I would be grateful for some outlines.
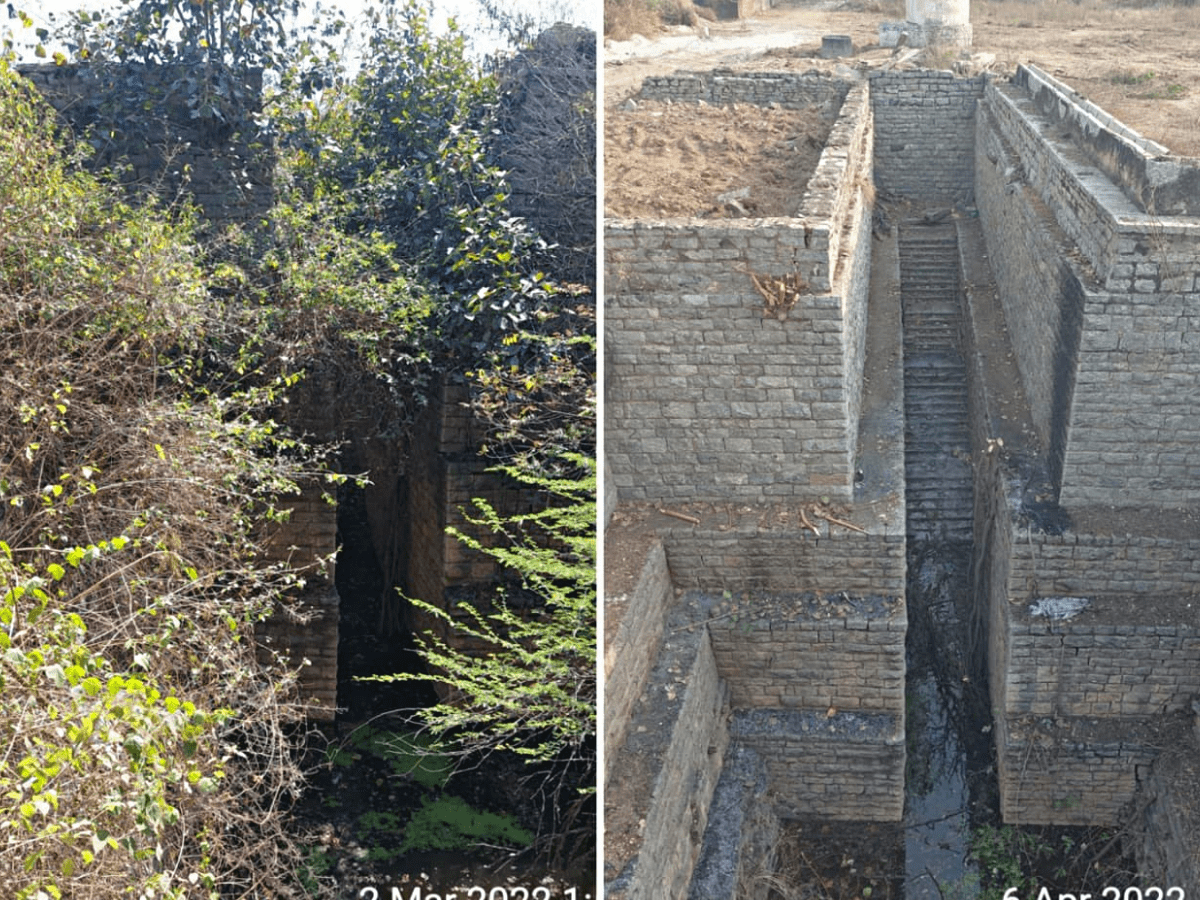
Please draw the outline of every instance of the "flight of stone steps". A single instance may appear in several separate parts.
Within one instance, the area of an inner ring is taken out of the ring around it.
[[[958,346],[961,317],[957,239],[954,223],[931,225],[902,225],[899,236],[901,291],[904,337],[904,378],[906,433],[905,457],[908,535],[910,540],[971,541],[973,513],[966,368]]]

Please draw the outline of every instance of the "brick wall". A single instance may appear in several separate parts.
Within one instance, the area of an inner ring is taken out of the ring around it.
[[[258,626],[256,636],[264,650],[282,654],[290,665],[300,669],[301,691],[313,719],[329,721],[333,720],[337,701],[337,667],[339,598],[334,586],[333,554],[336,550],[337,528],[336,507],[323,498],[324,485],[306,484],[300,495],[280,498],[278,506],[291,511],[285,521],[267,523],[264,527],[266,562],[284,562],[301,571],[306,583],[289,594],[272,616]]]
[[[486,607],[488,587],[500,573],[500,567],[489,555],[471,548],[445,530],[452,525],[487,546],[495,543],[496,537],[484,527],[467,522],[466,515],[479,516],[472,500],[482,498],[502,515],[531,510],[538,501],[538,495],[501,474],[486,472],[491,463],[477,454],[484,437],[468,406],[465,385],[444,382],[419,416],[412,440],[407,476],[409,544],[407,550],[407,591],[413,596],[442,607],[459,619],[463,614],[455,608],[457,599],[467,599]],[[416,632],[429,631],[459,649],[478,650],[484,647],[445,621],[416,609],[409,609],[409,624]]]
[[[704,220],[645,222],[610,220],[606,223],[607,443],[612,482],[627,500],[816,498],[823,495],[850,498],[861,389],[870,240],[869,214],[862,187],[869,182],[872,133],[866,91],[860,86],[850,90],[804,198],[801,218],[741,220],[712,224]],[[782,319],[770,312],[748,275],[793,277],[804,283],[797,303]]]
[[[870,77],[870,92],[876,132],[874,170],[876,186],[885,194],[930,204],[968,202],[972,196],[975,136],[974,121],[976,102],[984,90],[985,77],[961,79],[948,72],[925,70],[873,73]]]

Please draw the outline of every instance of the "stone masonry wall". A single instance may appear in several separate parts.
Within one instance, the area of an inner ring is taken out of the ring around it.
[[[1124,823],[1128,807],[1158,753],[1156,732],[1150,723],[1125,720],[1116,727],[1111,723],[1079,719],[1050,720],[1040,718],[996,719],[1001,817],[1006,823],[1096,826],[1116,826]]]
[[[949,72],[926,70],[875,73],[870,76],[870,92],[876,132],[874,169],[875,183],[883,195],[933,204],[968,203],[972,196],[974,153],[974,119],[976,103],[984,90],[985,77],[961,79]]]
[[[729,713],[725,687],[719,676],[705,628],[685,628],[678,609],[667,621],[669,639],[664,642],[642,702],[635,709],[625,744],[614,764],[622,777],[621,788],[606,791],[607,804],[618,794],[622,800],[620,811],[606,809],[606,862],[622,870],[614,879],[610,871],[605,896],[613,900],[684,900],[700,854],[711,805],[729,742],[726,721]]]
[[[1200,581],[1200,540],[1180,541],[1164,538],[1067,533],[1055,536],[1021,529],[1013,537],[1007,595],[1006,629],[1009,637],[1006,692],[992,700],[1010,715],[1084,716],[1151,715],[1184,709],[1200,690],[1200,600],[1192,592]],[[1075,617],[1059,622],[1029,612],[1039,598],[1086,597],[1091,604]]]
[[[718,613],[724,606],[715,607],[709,629],[716,665],[729,690],[730,703],[735,711],[729,730],[739,743],[754,750],[764,760],[778,814],[784,817],[811,816],[840,820],[898,821],[902,816],[905,757],[905,639],[907,624],[904,602],[898,597],[854,597],[841,592],[835,595],[748,597],[730,604],[737,612]]]
[[[1067,439],[1071,397],[1074,393],[1085,296],[1080,267],[1071,261],[1071,244],[1044,203],[1021,178],[1021,163],[995,124],[986,105],[978,113],[976,172],[976,199],[1005,321],[1010,324],[1011,341],[1033,425],[1042,444],[1049,448],[1053,480],[1059,482]]]
[[[801,528],[796,508],[782,506],[721,510],[715,507],[706,515],[696,507],[688,507],[701,514],[702,526],[665,525],[661,530],[676,585],[685,588],[747,590],[787,592],[810,591],[832,594],[847,592],[852,596],[904,596],[905,536],[899,529],[887,533],[879,523],[859,522],[869,533],[852,532],[818,519],[820,538]]]
[[[334,586],[333,554],[336,550],[337,526],[336,507],[324,498],[322,484],[305,485],[299,496],[281,498],[279,506],[291,511],[286,521],[265,525],[267,562],[284,562],[301,570],[307,584],[295,590],[275,613],[258,627],[256,636],[264,652],[281,653],[300,673],[301,693],[309,704],[309,714],[313,719],[331,721],[334,717],[337,699],[337,666],[339,598]]]
[[[723,616],[710,624],[711,641],[718,668],[729,686],[731,703],[737,709],[809,709],[824,714],[831,709],[848,712],[878,712],[903,715],[905,680],[904,642],[907,625],[903,601],[896,598],[803,597],[748,600],[737,613]]]
[[[605,765],[605,780],[606,784],[618,750],[624,745],[626,733],[635,703],[643,691],[662,642],[666,609],[673,595],[666,556],[661,543],[657,539],[652,542],[637,581],[628,595],[623,597],[605,596],[606,616],[620,615],[621,623],[616,634],[606,638],[604,647],[605,705],[604,727]]]
[[[758,709],[735,711],[729,731],[738,742],[754,749],[765,762],[778,814],[784,818],[816,817],[830,820],[889,822],[903,819],[905,755],[904,715]]]
[[[710,104],[745,103],[762,106],[775,103],[784,108],[808,110],[817,105],[832,114],[841,106],[849,88],[847,82],[820,75],[801,74],[789,72],[734,72],[730,69],[705,72],[680,71],[668,76],[651,76],[644,79],[640,94],[643,99],[687,103],[702,102]]]
[[[982,192],[989,161],[992,166],[990,212],[981,204],[994,265],[1010,271],[1009,280],[1044,284],[1051,309],[1058,308],[1066,325],[1043,333],[1070,340],[1076,304],[1081,304],[1078,358],[1072,379],[1069,347],[1049,366],[1046,348],[1031,351],[1043,364],[1028,360],[1021,372],[1033,404],[1039,393],[1060,404],[1067,421],[1061,454],[1061,501],[1063,505],[1176,506],[1200,500],[1200,423],[1192,386],[1200,373],[1200,218],[1147,215],[1138,202],[1136,183],[1115,183],[1095,162],[1096,148],[1085,129],[1055,130],[1054,121],[1086,115],[1086,109],[1069,109],[1073,99],[1059,94],[1053,106],[1037,101],[1019,84],[991,82],[985,96],[987,138],[979,162]],[[1086,290],[1064,293],[1069,286],[1042,262],[1025,259],[991,227],[1001,206],[1014,221],[1052,218],[1068,242],[1055,255],[1074,256]],[[1010,328],[1032,332],[1045,327],[1046,308],[1035,314],[1028,303],[1026,322],[1008,308]],[[1118,130],[1108,129],[1109,139],[1122,140]]]
[[[608,460],[616,488],[626,500],[719,499],[755,500],[851,496],[858,398],[860,394],[869,246],[869,214],[861,189],[869,179],[871,123],[864,90],[851,91],[803,201],[805,218],[741,220],[712,224],[701,219],[652,222],[610,220],[606,223]],[[806,288],[784,318],[768,312],[748,273],[798,278]]]

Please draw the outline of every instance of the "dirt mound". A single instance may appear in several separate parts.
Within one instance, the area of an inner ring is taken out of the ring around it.
[[[795,216],[808,181],[816,167],[833,122],[816,110],[765,108],[744,104],[722,107],[708,105],[637,102],[636,108],[616,109],[607,113],[605,130],[606,188],[606,216],[635,218],[676,217]]]

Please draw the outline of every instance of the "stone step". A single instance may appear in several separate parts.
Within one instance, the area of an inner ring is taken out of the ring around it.
[[[932,540],[970,540],[973,526],[973,471],[969,460],[955,454],[968,452],[970,443],[966,366],[956,346],[962,317],[959,297],[958,252],[954,228],[923,229],[900,234],[901,301],[903,318],[905,409],[905,464],[907,533],[913,538]]]

